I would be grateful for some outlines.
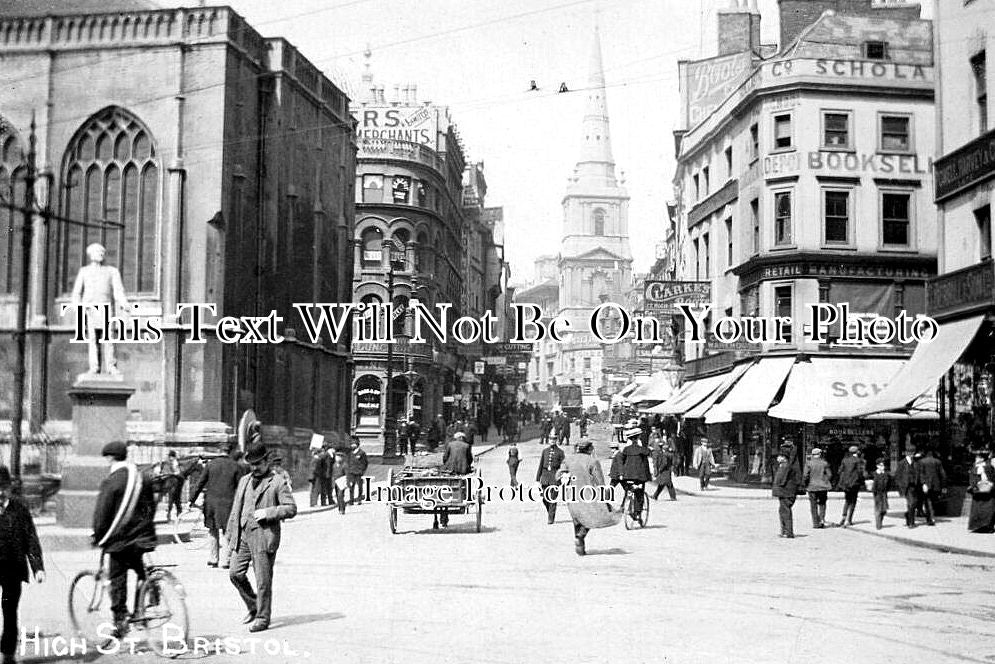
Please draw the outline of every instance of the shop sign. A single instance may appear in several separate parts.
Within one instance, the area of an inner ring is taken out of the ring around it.
[[[356,136],[361,141],[377,140],[400,141],[420,144],[436,149],[437,143],[437,118],[438,112],[435,107],[424,105],[412,106],[362,107],[355,110],[354,115],[357,121]]]
[[[797,261],[754,268],[742,275],[740,282],[740,289],[766,280],[805,277],[880,279],[888,280],[903,279],[922,280],[930,278],[932,272],[925,267],[856,263],[842,263]]]
[[[967,268],[935,277],[927,282],[927,311],[930,316],[936,317],[977,308],[995,305],[995,262],[986,261]]]
[[[647,280],[644,284],[644,305],[647,311],[652,311],[658,313],[675,315],[680,313],[677,307],[678,304],[687,304],[695,306],[708,305],[711,301],[711,283],[707,281],[655,281]]]
[[[888,62],[878,62],[825,59],[798,59],[777,61],[770,64],[770,75],[775,78],[812,75],[840,79],[854,79],[896,82],[905,81],[928,82],[932,80],[932,68],[925,65]]]
[[[747,75],[751,64],[751,55],[748,51],[741,53],[679,64],[682,70],[682,83],[687,106],[687,127],[693,127],[707,117],[727,98],[732,94]]]
[[[846,152],[822,152],[816,151],[808,153],[808,167],[813,170],[821,170],[840,171],[852,173],[869,173],[889,175],[901,174],[916,175],[926,175],[932,166],[932,160],[928,157],[923,157],[916,154],[904,155]]]
[[[483,375],[485,370],[485,363],[481,361],[474,361],[474,374],[479,375]]]
[[[935,168],[935,201],[939,202],[952,196],[964,189],[995,176],[995,129],[936,161]]]
[[[481,358],[483,362],[489,365],[504,365],[506,362],[506,358],[503,356],[486,356]]]

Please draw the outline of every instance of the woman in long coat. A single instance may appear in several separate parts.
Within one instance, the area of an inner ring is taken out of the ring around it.
[[[968,524],[968,531],[982,533],[992,533],[995,528],[995,489],[993,485],[995,481],[995,470],[989,460],[987,453],[979,452],[976,455],[976,462],[970,473],[970,481],[968,492],[972,494],[971,509]]]

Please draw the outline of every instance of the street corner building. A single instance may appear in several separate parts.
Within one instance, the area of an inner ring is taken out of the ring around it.
[[[935,144],[935,98],[934,23],[920,17],[920,5],[904,2],[779,0],[780,44],[760,43],[761,16],[754,2],[731,1],[717,11],[718,52],[713,58],[679,62],[682,124],[675,132],[675,230],[671,248],[677,280],[701,283],[711,321],[726,316],[790,317],[795,323],[783,341],[727,346],[713,338],[685,345],[684,386],[652,412],[682,418],[689,429],[719,442],[720,463],[736,461],[730,472],[739,480],[769,481],[780,440],[796,444],[798,457],[818,445],[834,464],[849,444],[860,444],[870,461],[881,456],[896,461],[909,435],[936,436],[938,415],[934,385],[925,384],[905,402],[869,417],[867,407],[908,363],[914,347],[897,343],[868,347],[840,344],[840,324],[830,325],[821,342],[801,329],[811,303],[847,304],[858,317],[894,317],[904,309],[910,317],[927,313],[927,284],[937,273],[937,223],[932,166]],[[681,441],[689,454],[692,436]]]
[[[437,318],[437,304],[450,305],[446,313],[449,323],[465,315],[478,319],[489,310],[496,317],[498,338],[507,339],[508,303],[508,270],[504,255],[503,209],[484,207],[487,188],[483,162],[468,162],[461,138],[446,106],[419,100],[416,84],[395,85],[391,94],[375,81],[371,68],[372,53],[368,50],[362,82],[364,96],[351,105],[357,124],[358,155],[355,176],[356,223],[353,238],[356,253],[350,256],[353,273],[353,300],[369,305],[392,304],[393,321],[380,320],[369,314],[353,338],[352,426],[368,451],[392,457],[399,421],[416,422],[424,433],[440,413],[449,422],[457,416],[492,422],[493,413],[509,392],[513,400],[517,385],[511,377],[499,375],[482,360],[489,353],[482,343],[460,344],[450,337],[445,342],[430,336],[425,343],[409,343],[413,330],[412,302],[420,303]],[[394,343],[370,341],[387,337],[388,325]]]
[[[293,302],[349,302],[352,296],[355,138],[348,97],[285,39],[263,37],[227,6],[160,10],[141,0],[103,2],[95,14],[94,3],[0,2],[0,158],[0,186],[7,201],[24,201],[23,178],[32,116],[37,124],[37,168],[48,188],[37,201],[51,215],[36,214],[30,255],[25,430],[56,441],[70,439],[72,408],[67,392],[87,367],[86,345],[70,344],[72,317],[60,315],[91,242],[107,247],[106,263],[118,267],[135,316],[161,318],[164,340],[156,344],[117,344],[118,369],[136,389],[128,404],[127,436],[140,445],[138,461],[158,461],[165,445],[191,448],[226,442],[243,411],[255,409],[265,442],[287,448],[284,461],[292,472],[305,470],[307,440],[313,431],[344,444],[349,428],[350,363],[348,342],[307,344],[287,328],[283,344],[221,344],[212,332],[213,315],[205,321],[206,344],[184,343],[175,315],[178,302],[216,303],[218,316],[264,316],[272,310],[291,313]],[[14,358],[12,339],[22,267],[19,212],[4,209],[0,234],[0,418],[9,434]]]

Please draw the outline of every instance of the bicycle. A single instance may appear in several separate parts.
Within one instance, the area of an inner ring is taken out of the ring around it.
[[[149,564],[144,562],[146,576],[144,580],[140,580],[135,590],[135,611],[127,620],[128,625],[137,625],[144,633],[147,645],[160,656],[173,656],[183,649],[178,643],[186,644],[189,633],[189,618],[185,601],[186,593],[182,583],[167,569],[177,566],[172,564]],[[106,565],[106,552],[102,552],[98,569],[79,572],[71,583],[68,602],[69,613],[73,629],[77,635],[89,640],[108,635],[104,628],[109,624],[104,608],[109,609],[109,571]]]
[[[644,483],[625,480],[622,481],[625,491],[620,510],[624,516],[626,529],[631,530],[637,528],[642,528],[646,526],[648,522],[649,510],[649,500],[644,487]],[[642,504],[642,509],[637,513],[635,509],[635,489],[643,489]]]
[[[192,505],[173,520],[173,539],[177,544],[181,544],[192,550],[202,548],[207,541],[209,532],[205,522],[203,508],[199,505]]]

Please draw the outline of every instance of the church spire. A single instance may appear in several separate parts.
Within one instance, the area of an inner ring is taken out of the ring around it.
[[[615,186],[614,160],[612,153],[608,113],[606,99],[606,89],[599,27],[596,24],[590,60],[588,79],[585,91],[587,98],[583,124],[581,156],[577,166],[577,177],[581,179],[597,179],[609,186]]]

